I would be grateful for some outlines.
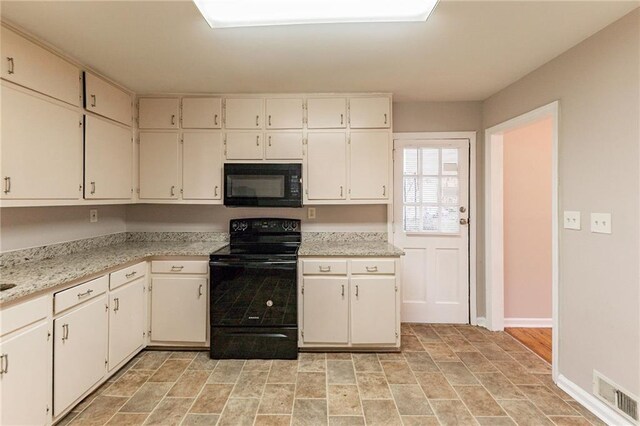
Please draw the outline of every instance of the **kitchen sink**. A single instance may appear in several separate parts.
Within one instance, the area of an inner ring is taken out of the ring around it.
[[[0,284],[0,291],[3,291],[8,290],[15,287],[17,285],[15,284]]]

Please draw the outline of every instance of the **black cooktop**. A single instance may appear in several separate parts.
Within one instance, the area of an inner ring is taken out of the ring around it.
[[[286,245],[288,244],[246,244],[236,245],[230,244],[210,254],[213,257],[221,256],[219,257],[230,256],[261,255],[292,256],[296,256],[299,246],[298,244]]]

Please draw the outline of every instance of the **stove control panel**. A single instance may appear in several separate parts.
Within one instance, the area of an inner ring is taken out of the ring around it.
[[[300,220],[292,219],[276,219],[267,218],[263,219],[246,219],[230,220],[230,232],[235,233],[249,233],[253,234],[268,233],[300,232]]]

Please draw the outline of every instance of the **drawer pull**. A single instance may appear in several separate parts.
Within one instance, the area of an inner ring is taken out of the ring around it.
[[[175,126],[175,120],[176,116],[175,115],[171,115],[171,120],[170,122],[172,126]]]
[[[114,312],[117,312],[119,309],[119,298],[114,298],[114,302],[115,304],[114,308]]]
[[[378,271],[378,267],[376,266],[371,266],[373,267],[367,266],[366,267],[366,271],[369,272],[376,272]]]
[[[0,356],[0,375],[2,375],[8,373],[8,369],[9,363],[8,358],[8,354],[3,354],[1,355]]]
[[[126,274],[125,275],[125,276],[127,279],[133,277],[137,274],[137,271],[133,271],[133,272]]]
[[[185,268],[184,267],[183,265],[179,266],[173,266],[171,267],[171,271],[181,271]]]
[[[198,292],[198,298],[200,298],[203,294],[203,285],[201,285],[203,284],[199,285]]]
[[[218,126],[219,122],[218,118],[218,114],[215,114],[214,117],[214,125],[217,126]]]
[[[345,292],[345,288],[344,285],[345,284],[341,285],[341,296],[344,296]]]
[[[92,100],[91,104],[90,106],[92,107],[96,107],[97,105],[97,101],[96,96],[95,94],[91,94],[90,96]]]
[[[4,179],[5,186],[4,193],[7,194],[11,192],[11,177],[6,176]]]
[[[322,272],[330,272],[331,270],[331,266],[319,266],[319,271]]]
[[[90,289],[89,288],[86,292],[82,293],[78,293],[77,296],[79,299],[85,296],[88,296],[92,294],[94,290]]]
[[[14,58],[12,57],[7,57],[8,65],[8,74],[14,74]]]
[[[359,287],[357,284],[355,287],[355,296],[358,297],[359,295]]]
[[[63,324],[62,327],[63,334],[62,337],[62,341],[68,340],[69,338],[69,325],[67,324]]]

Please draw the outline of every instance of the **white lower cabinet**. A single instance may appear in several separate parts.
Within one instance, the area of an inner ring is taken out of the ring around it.
[[[110,310],[109,319],[109,367],[110,371],[143,346],[145,342],[145,301],[146,295],[144,277],[111,291],[109,305]]]
[[[323,344],[347,344],[349,339],[349,295],[347,289],[349,284],[346,277],[303,277],[303,286],[304,290],[303,297],[303,336],[305,342]]]
[[[394,344],[396,340],[396,279],[392,277],[384,277],[352,276],[351,281],[351,342],[355,344]]]
[[[60,414],[95,384],[101,380],[106,372],[108,319],[108,296],[104,294],[82,304],[76,308],[54,320],[54,416]]]

